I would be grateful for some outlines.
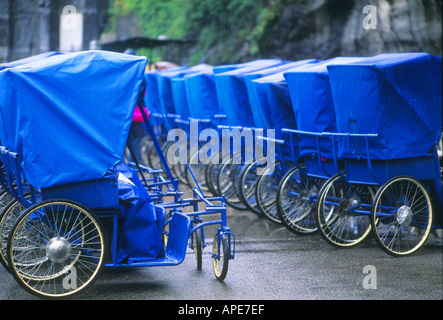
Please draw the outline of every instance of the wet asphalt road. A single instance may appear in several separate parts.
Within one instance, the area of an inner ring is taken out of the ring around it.
[[[215,233],[209,226],[206,230],[208,247],[203,251],[203,271],[197,271],[193,253],[190,251],[181,265],[169,267],[157,267],[137,269],[105,269],[94,284],[77,298],[81,300],[181,300],[185,301],[200,300],[356,300],[443,300],[443,243],[431,235],[425,246],[416,254],[401,258],[394,258],[381,251],[374,242],[370,241],[352,249],[337,249],[330,246],[322,240],[320,235],[296,236],[281,226],[248,211],[236,211],[229,208],[228,213],[228,223],[236,237],[236,248],[235,259],[230,261],[228,274],[224,282],[217,281],[213,275],[211,257],[212,239]],[[37,299],[23,290],[5,270],[0,268],[0,300],[33,300]],[[372,266],[369,272],[364,272],[365,266]]]

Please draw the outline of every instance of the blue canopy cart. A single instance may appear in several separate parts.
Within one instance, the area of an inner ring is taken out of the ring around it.
[[[228,204],[238,209],[248,209],[247,205],[241,201],[240,197],[239,184],[240,174],[242,169],[254,155],[254,147],[256,142],[254,118],[249,97],[247,82],[244,77],[244,75],[265,70],[286,64],[288,62],[277,59],[254,60],[249,66],[218,74],[215,76],[218,100],[219,104],[226,115],[226,122],[224,126],[220,127],[222,129],[223,151],[226,157],[222,157],[221,164],[217,176],[217,189],[223,194],[225,194]]]
[[[260,150],[264,152],[256,152],[254,159],[245,165],[242,170],[239,181],[240,198],[247,204],[250,209],[263,215],[272,221],[280,223],[275,204],[277,187],[282,176],[292,165],[295,155],[291,154],[291,149],[284,142],[281,129],[288,127],[296,128],[295,120],[286,81],[283,76],[283,72],[316,62],[318,60],[311,59],[287,63],[277,67],[262,70],[243,75],[247,84],[249,97],[255,125],[255,130],[257,138],[255,150]],[[267,147],[270,140],[275,146],[269,151]],[[274,134],[270,136],[265,136],[271,129]],[[273,153],[276,155],[271,157],[269,153]]]
[[[178,66],[170,69],[149,71],[144,75],[147,82],[147,91],[145,99],[145,104],[150,113],[150,119],[153,123],[153,126],[157,141],[161,144],[162,152],[166,154],[168,148],[173,141],[168,141],[167,137],[169,130],[176,128],[177,124],[175,119],[186,118],[188,113],[183,106],[178,110],[179,106],[176,107],[177,99],[174,99],[174,92],[173,79],[179,79],[188,73],[196,72],[201,68],[197,67]],[[152,141],[143,153],[149,166],[153,168],[161,168],[163,165]],[[171,170],[178,179],[174,166],[171,166]],[[183,178],[179,180],[183,183]]]
[[[168,134],[172,129],[182,129],[186,131],[188,140],[187,144],[189,145],[189,120],[190,114],[184,81],[185,76],[212,69],[211,65],[201,64],[195,66],[176,70],[172,70],[161,72],[157,75],[158,87],[160,99],[160,104],[162,111],[160,114],[154,114],[155,117],[161,117],[164,121],[164,137],[162,147],[162,152],[167,155],[171,146],[176,147],[175,158],[181,159],[181,157],[185,157],[186,161],[190,161],[186,153],[188,145],[181,143],[181,150],[178,150],[177,146]],[[167,162],[175,176],[182,182],[189,185],[186,173],[187,167],[176,163]],[[151,148],[149,155],[151,161],[151,165],[161,165],[160,159],[157,155],[154,148]]]
[[[391,255],[402,256],[415,252],[422,246],[433,228],[441,228],[442,212],[442,181],[436,145],[441,137],[442,127],[442,85],[441,81],[442,59],[425,53],[404,53],[402,54],[384,54],[346,65],[334,65],[328,66],[337,122],[337,133],[323,133],[337,143],[334,159],[344,161],[345,170],[332,177],[323,187],[319,195],[318,214],[319,226],[328,237],[329,241],[339,246],[345,246],[350,241],[349,234],[354,230],[359,233],[362,225],[341,224],[345,217],[363,217],[370,222],[372,233],[380,247]],[[361,203],[354,194],[346,194],[351,189],[358,190],[357,186],[373,186],[365,190],[379,190],[371,192],[372,203]]]
[[[185,82],[188,103],[191,115],[190,120],[198,124],[198,131],[201,132],[205,129],[210,129],[215,130],[219,135],[221,130],[217,127],[225,122],[226,116],[220,107],[217,95],[215,79],[215,75],[221,73],[248,66],[251,62],[241,64],[223,65],[215,66],[210,70],[194,74],[188,75],[184,78]],[[207,164],[201,165],[199,150],[190,150],[190,162],[189,166],[192,168],[193,176],[187,170],[187,176],[189,184],[194,185],[195,183],[194,179],[200,182],[208,193],[216,196],[220,195],[216,185],[220,154],[217,152],[205,155],[210,159]],[[221,149],[221,141],[218,141],[219,149]]]
[[[241,106],[248,113],[248,105],[246,89],[240,75],[245,72],[262,69],[276,64],[280,64],[282,60],[258,60],[240,64],[216,66],[209,72],[202,73],[186,77],[186,83],[190,101],[192,120],[199,122],[199,130],[209,128],[215,130],[219,137],[220,137],[218,151],[211,154],[201,154],[199,151],[191,153],[190,162],[196,177],[192,177],[188,172],[188,181],[192,182],[193,178],[197,178],[198,182],[205,180],[205,189],[209,192],[215,195],[224,194],[228,204],[239,209],[245,209],[245,206],[239,206],[239,201],[237,197],[231,193],[235,188],[224,187],[220,190],[218,182],[219,168],[225,158],[223,153],[224,137],[223,138],[224,129],[230,129],[234,127],[231,124],[236,121],[231,117],[238,112],[232,111]],[[204,164],[200,159],[203,155],[208,159]],[[231,179],[224,179],[224,184],[230,184]],[[199,138],[206,139],[199,135]]]
[[[8,269],[20,285],[32,294],[45,298],[64,298],[76,295],[92,284],[103,267],[139,267],[177,265],[184,260],[189,238],[197,237],[198,231],[209,225],[220,225],[214,239],[212,256],[215,276],[221,280],[225,279],[229,260],[233,258],[233,236],[226,224],[226,209],[223,197],[207,199],[195,189],[193,198],[184,200],[162,154],[161,158],[176,194],[173,202],[156,203],[136,171],[122,161],[132,119],[147,61],[143,58],[101,51],[89,51],[55,56],[0,72],[1,94],[0,107],[2,154],[10,190],[16,186],[21,204],[26,208],[15,221],[9,234],[5,254]],[[148,131],[158,152],[162,153],[147,115],[139,104]],[[201,216],[218,214],[221,218],[203,222]],[[198,261],[201,257],[201,247],[195,246]],[[191,213],[182,214],[185,207],[191,207]],[[30,186],[30,197],[25,194],[25,186]],[[205,207],[199,210],[199,204]]]
[[[315,217],[318,194],[321,187],[326,180],[336,173],[332,153],[333,147],[329,139],[322,137],[321,132],[336,132],[335,111],[332,96],[327,66],[339,63],[344,64],[363,59],[350,57],[337,57],[311,65],[305,65],[299,68],[285,72],[284,76],[288,84],[297,128],[284,128],[283,132],[289,135],[290,145],[292,149],[292,154],[296,155],[295,165],[282,180],[278,190],[277,209],[284,224],[293,232],[299,234],[309,234],[317,231],[317,227]]]

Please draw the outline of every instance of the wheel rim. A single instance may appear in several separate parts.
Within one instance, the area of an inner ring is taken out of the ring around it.
[[[61,201],[51,201],[27,209],[14,226],[8,244],[8,256],[12,272],[19,284],[34,295],[50,298],[56,298],[69,296],[78,293],[92,282],[103,265],[104,245],[104,237],[99,223],[90,211],[73,203]]]

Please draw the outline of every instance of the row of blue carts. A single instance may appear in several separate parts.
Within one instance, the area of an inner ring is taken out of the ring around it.
[[[303,235],[319,232],[328,243],[336,247],[353,247],[372,235],[383,250],[394,256],[404,256],[419,250],[430,233],[442,228],[443,209],[442,202],[441,148],[442,120],[441,58],[424,53],[402,53],[398,54],[382,54],[372,57],[338,57],[324,61],[312,60],[295,61],[259,60],[237,65],[183,67],[146,75],[150,96],[146,103],[152,114],[163,143],[163,154],[181,143],[181,150],[188,150],[186,165],[172,161],[170,165],[176,177],[192,186],[198,183],[203,194],[215,196],[225,195],[227,205],[239,210],[246,209],[285,225],[292,232]],[[200,148],[193,148],[191,143],[197,139],[190,129],[198,123]],[[233,139],[235,129],[243,133],[241,145]],[[171,134],[173,129],[185,130],[189,135]],[[190,136],[188,147],[183,141],[183,136]],[[148,151],[146,160],[155,165]],[[217,134],[206,133],[208,128]],[[212,145],[215,136],[220,138]]]
[[[327,242],[336,247],[353,247],[372,235],[383,250],[394,256],[404,256],[417,251],[432,232],[442,228],[442,185],[440,140],[442,131],[441,58],[424,53],[384,54],[372,57],[340,57],[327,60],[284,61],[279,59],[258,60],[234,65],[181,67],[145,73],[146,59],[101,51],[89,51],[70,54],[49,53],[29,61],[6,65],[0,75],[2,94],[0,99],[2,182],[2,213],[0,217],[1,262],[24,289],[43,298],[65,298],[79,293],[92,283],[103,266],[124,267],[174,265],[182,262],[189,247],[195,252],[198,270],[202,265],[202,251],[206,245],[205,226],[218,225],[211,256],[216,277],[221,281],[226,277],[229,260],[234,258],[235,240],[226,220],[226,204],[238,210],[250,210],[286,227],[296,234],[304,235],[319,232]],[[132,122],[135,105],[143,119],[143,136],[135,136]],[[146,95],[140,95],[140,88],[146,88]]]
[[[193,187],[197,181],[203,193],[214,196],[225,195],[227,204],[239,210],[246,209],[285,225],[292,232],[302,235],[319,232],[328,243],[337,247],[353,247],[373,235],[381,249],[394,256],[403,256],[413,253],[421,247],[429,235],[442,227],[442,210],[441,139],[442,129],[441,58],[424,53],[402,53],[398,54],[382,54],[372,57],[338,57],[324,61],[306,60],[292,62],[279,60],[259,60],[237,65],[183,67],[146,75],[151,94],[146,103],[159,130],[158,135],[163,141],[163,154],[181,142],[181,150],[188,150],[186,165],[175,162],[170,163],[176,177]],[[198,136],[201,147],[192,152],[192,137],[187,147],[179,134],[171,134],[172,129],[182,129],[194,136],[189,128],[197,123],[202,134]],[[203,134],[208,127],[221,137],[212,150],[210,134]],[[232,138],[234,130],[240,130],[244,140],[240,147]],[[147,152],[147,159],[153,166],[155,162]],[[227,140],[231,148],[224,148]]]

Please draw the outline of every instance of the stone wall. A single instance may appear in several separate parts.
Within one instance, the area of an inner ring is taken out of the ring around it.
[[[422,51],[441,56],[442,52],[442,0],[373,0],[369,1],[345,0],[313,0],[304,5],[297,4],[287,7],[278,21],[268,30],[269,36],[264,42],[262,48],[262,54],[271,57],[294,60],[309,58],[325,59],[337,56],[369,56],[381,53]],[[370,4],[375,12],[368,12],[363,9]],[[377,19],[372,21],[368,19],[371,14]]]

